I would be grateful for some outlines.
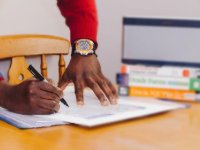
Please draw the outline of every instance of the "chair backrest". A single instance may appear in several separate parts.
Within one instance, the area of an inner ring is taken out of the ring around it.
[[[64,55],[68,54],[69,53],[70,43],[68,40],[60,37],[47,35],[37,35],[27,34],[23,34],[21,35],[16,35],[0,36],[0,60],[3,59],[11,59],[11,63],[10,68],[8,72],[8,82],[11,84],[17,84],[31,77],[32,77],[32,75],[27,69],[28,65],[25,59],[26,57],[31,56],[41,56],[41,67],[40,65],[42,75],[47,78],[47,65],[45,55],[59,55],[59,77],[61,77],[64,72],[65,68],[65,64]]]

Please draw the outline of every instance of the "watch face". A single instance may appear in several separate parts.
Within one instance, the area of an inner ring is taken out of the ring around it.
[[[82,50],[89,50],[90,49],[90,45],[88,41],[83,41],[79,42],[79,49]]]
[[[77,53],[83,55],[93,54],[94,53],[93,46],[94,48],[94,44],[93,41],[85,39],[81,39],[80,41],[79,39],[76,43],[76,48],[75,53]]]

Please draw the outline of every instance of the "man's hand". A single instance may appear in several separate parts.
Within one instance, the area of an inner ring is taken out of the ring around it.
[[[43,81],[31,80],[27,80],[18,85],[13,86],[6,84],[4,86],[4,99],[2,105],[4,107],[11,111],[18,113],[25,114],[48,114],[56,112],[59,110],[59,102],[63,95],[62,90],[48,83],[42,82]]]
[[[78,55],[73,55],[67,68],[58,85],[61,89],[63,89],[71,82],[73,82],[75,87],[75,91],[77,103],[80,105],[84,105],[83,96],[83,91],[85,87],[88,87],[92,89],[95,94],[98,98],[102,105],[108,105],[108,99],[111,104],[116,104],[117,102],[117,93],[115,88],[109,80],[102,74],[100,65],[98,60],[95,55],[82,56]]]

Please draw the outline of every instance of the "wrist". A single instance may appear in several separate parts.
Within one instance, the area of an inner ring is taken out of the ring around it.
[[[69,65],[73,64],[74,65],[80,66],[86,69],[85,66],[87,66],[87,67],[91,65],[95,62],[99,60],[98,59],[95,55],[82,56],[77,54],[74,54],[71,58]]]
[[[12,86],[6,83],[2,82],[0,82],[0,106],[1,106],[5,108],[7,108],[7,103],[10,99],[11,91],[10,93]]]

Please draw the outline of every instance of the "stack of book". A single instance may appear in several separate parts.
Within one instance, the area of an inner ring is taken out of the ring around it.
[[[122,65],[120,70],[120,74],[119,72],[116,77],[117,83],[119,86],[119,95],[147,97],[152,97],[164,99],[179,100],[200,101],[200,68],[185,67],[167,66],[158,67],[158,66],[133,65],[132,65]]]

